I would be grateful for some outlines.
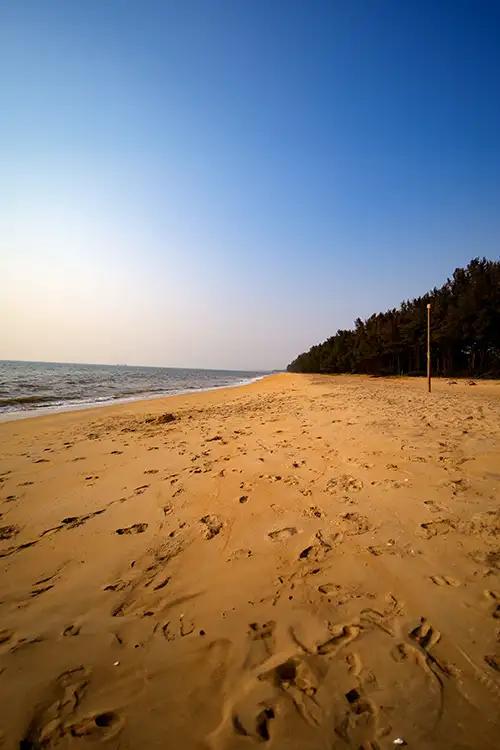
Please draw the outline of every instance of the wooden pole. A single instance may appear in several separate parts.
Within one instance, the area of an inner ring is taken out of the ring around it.
[[[431,391],[431,361],[430,338],[430,325],[431,309],[431,305],[429,302],[427,305],[427,370],[428,390],[429,394]]]

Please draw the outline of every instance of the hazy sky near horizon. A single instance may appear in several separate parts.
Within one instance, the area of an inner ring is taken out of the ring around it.
[[[350,0],[322,2],[258,0],[84,0],[20,0],[0,4],[0,358],[248,369],[282,368],[299,353],[361,317],[392,307],[445,281],[454,269],[476,255],[500,256],[500,3],[493,0]]]

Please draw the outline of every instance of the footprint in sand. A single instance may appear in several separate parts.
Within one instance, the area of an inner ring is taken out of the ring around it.
[[[81,626],[77,624],[72,624],[66,627],[65,627],[62,633],[63,637],[77,636],[79,635],[81,628]]]
[[[34,582],[33,586],[39,586],[43,584],[47,583],[53,579],[57,576],[58,571],[56,571],[56,572],[48,576],[39,579]]]
[[[371,545],[366,548],[373,556],[379,556],[387,554],[392,555],[398,555],[403,556],[404,552],[404,549],[400,547],[396,543],[394,539],[389,539],[385,544],[375,545]]]
[[[145,532],[148,527],[148,524],[143,522],[144,523],[137,523],[127,527],[116,529],[115,533],[122,535],[129,534],[127,535],[133,534],[137,534]]]
[[[236,560],[247,559],[252,556],[252,550],[245,548],[241,548],[234,551],[226,561],[229,562]]]
[[[12,538],[18,534],[20,530],[16,525],[8,525],[0,527],[0,541],[7,540]]]
[[[71,516],[63,518],[61,522],[58,526],[44,530],[40,536],[40,538],[58,532],[63,529],[73,529],[84,524],[89,520],[105,512],[106,508],[104,508],[82,516]]]
[[[19,743],[20,750],[32,750],[36,748],[55,747],[64,738],[88,736],[97,740],[108,740],[119,732],[123,725],[123,718],[117,713],[109,710],[96,713],[81,720],[74,721],[76,712],[86,692],[90,679],[90,672],[83,667],[79,667],[60,675],[52,689],[52,698],[43,706],[37,709],[29,725],[26,733]]]
[[[281,541],[290,537],[298,533],[297,529],[294,527],[287,527],[280,529],[267,533],[271,540],[276,541]]]
[[[421,621],[419,625],[410,631],[409,637],[416,641],[424,650],[428,650],[438,643],[441,638],[441,633],[430,624],[425,617],[421,617]]]
[[[336,593],[341,590],[341,586],[339,584],[329,583],[325,583],[318,586],[318,591],[325,595],[330,595]]]
[[[380,750],[380,746],[376,741],[376,737],[378,733],[378,709],[373,701],[367,697],[362,695],[357,688],[353,688],[344,694],[347,705],[347,708],[342,719],[336,723],[335,729],[336,733],[348,743],[350,747],[358,747],[362,750]]]
[[[427,539],[429,539],[435,536],[447,534],[452,529],[456,528],[455,522],[450,519],[443,519],[431,522],[421,523],[417,533]]]
[[[123,719],[117,712],[111,711],[105,711],[89,716],[82,720],[71,725],[70,730],[71,736],[76,737],[87,737],[91,739],[106,741],[115,736],[121,729],[124,723]]]
[[[331,631],[332,633],[331,637],[326,641],[317,647],[317,653],[320,655],[335,655],[339,650],[359,636],[361,631],[359,627],[354,625],[338,625],[332,627]]]
[[[454,498],[457,494],[462,493],[470,489],[470,482],[464,478],[449,481],[446,486],[450,487]]]
[[[104,591],[120,591],[126,588],[130,584],[125,581],[121,580],[116,581],[116,582],[105,585],[103,588]]]
[[[361,514],[354,512],[346,512],[348,513],[341,514],[336,521],[337,524],[346,535],[360,535],[365,533],[372,529],[367,517]]]
[[[270,682],[274,686],[280,689],[284,694],[289,696],[296,710],[305,721],[314,726],[319,725],[321,717],[321,710],[315,699],[319,684],[317,664],[315,670],[311,664],[301,657],[293,657],[287,659],[271,669],[259,675],[257,680]]]
[[[487,551],[481,550],[474,550],[467,554],[473,561],[490,569],[500,569],[500,550],[491,550]]]
[[[387,490],[392,489],[408,488],[410,486],[408,478],[404,478],[403,480],[398,480],[386,478],[380,481],[372,481],[371,484],[373,486],[379,486],[382,488]]]
[[[49,584],[49,585],[37,588],[32,589],[30,593],[31,598],[35,598],[53,588],[53,584]]]
[[[324,559],[333,548],[343,541],[343,534],[339,532],[332,534],[325,533],[319,529],[315,536],[316,542],[305,547],[299,554],[298,559],[318,562]]]
[[[8,557],[22,550],[33,546],[37,544],[39,540],[31,540],[33,541],[26,542],[16,547],[9,547],[7,550],[0,552],[0,558]]]
[[[405,643],[399,643],[392,649],[391,654],[392,658],[398,663],[405,665],[415,665],[421,670],[421,674],[424,676],[428,686],[427,697],[427,711],[429,714],[429,719],[433,714],[439,721],[439,716],[442,710],[443,694],[443,685],[442,678],[435,671],[436,668],[443,672],[442,667],[436,659],[428,654],[429,643],[420,640],[422,636],[418,635],[416,639],[420,647]]]
[[[497,509],[481,513],[475,514],[470,521],[460,524],[460,531],[470,536],[478,536],[487,540],[490,538],[496,539],[500,533],[500,513]]]
[[[338,477],[334,477],[329,480],[328,481],[325,488],[327,492],[333,494],[339,491],[346,493],[353,492],[359,492],[363,487],[363,481],[350,475],[345,474]]]
[[[222,520],[219,516],[215,515],[206,515],[200,519],[200,523],[204,524],[205,530],[205,539],[210,540],[219,534],[222,529],[224,524]]]
[[[31,645],[37,644],[43,642],[45,639],[39,636],[29,637],[28,638],[22,637],[17,640],[10,648],[10,653],[12,654]]]
[[[317,506],[313,505],[303,511],[304,515],[308,517],[324,518],[325,514],[322,510],[322,509]]]
[[[495,672],[500,672],[500,663],[498,657],[499,656],[491,655],[487,655],[483,658],[490,668],[491,667]]]
[[[440,506],[433,500],[428,500],[424,501],[424,503],[429,509],[431,512],[436,513],[443,512],[444,508]]]
[[[6,629],[2,629],[1,631],[0,629],[0,647],[4,645],[9,645],[14,637],[15,634],[14,631]]]
[[[461,585],[460,581],[449,576],[441,575],[437,575],[433,576],[430,576],[430,579],[435,585],[442,586],[458,587]]]
[[[237,713],[234,713],[232,717],[232,725],[234,732],[238,735],[253,738],[260,742],[266,742],[271,739],[270,730],[270,721],[275,718],[275,712],[273,708],[269,706],[262,709],[256,716],[254,720],[253,726],[245,726],[246,722],[244,723]]]
[[[162,627],[162,634],[166,641],[173,641],[180,637],[185,637],[194,633],[195,627],[194,623],[191,620],[187,623],[184,619],[184,615],[180,615],[178,622],[174,625],[171,621],[167,621]],[[206,631],[200,630],[198,635],[204,636]]]

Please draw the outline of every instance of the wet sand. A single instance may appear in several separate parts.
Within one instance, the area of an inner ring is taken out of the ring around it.
[[[134,403],[0,424],[0,748],[113,748],[124,750],[241,750],[260,746],[277,750],[386,749],[400,737],[410,748],[495,748],[500,731],[498,490],[500,477],[500,383],[437,382],[429,397],[424,380],[289,375],[276,375],[239,388]]]

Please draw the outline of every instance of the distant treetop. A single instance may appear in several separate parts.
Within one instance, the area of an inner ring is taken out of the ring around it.
[[[424,374],[426,347],[426,307],[430,302],[432,313],[431,336],[432,369],[437,376],[468,375],[492,377],[500,375],[500,262],[474,258],[465,269],[458,268],[442,287],[411,301],[402,302],[399,308],[371,315],[366,321],[356,318],[354,330],[339,330],[336,334],[297,357],[287,368],[290,372],[341,373],[364,373],[384,375],[403,374]]]

